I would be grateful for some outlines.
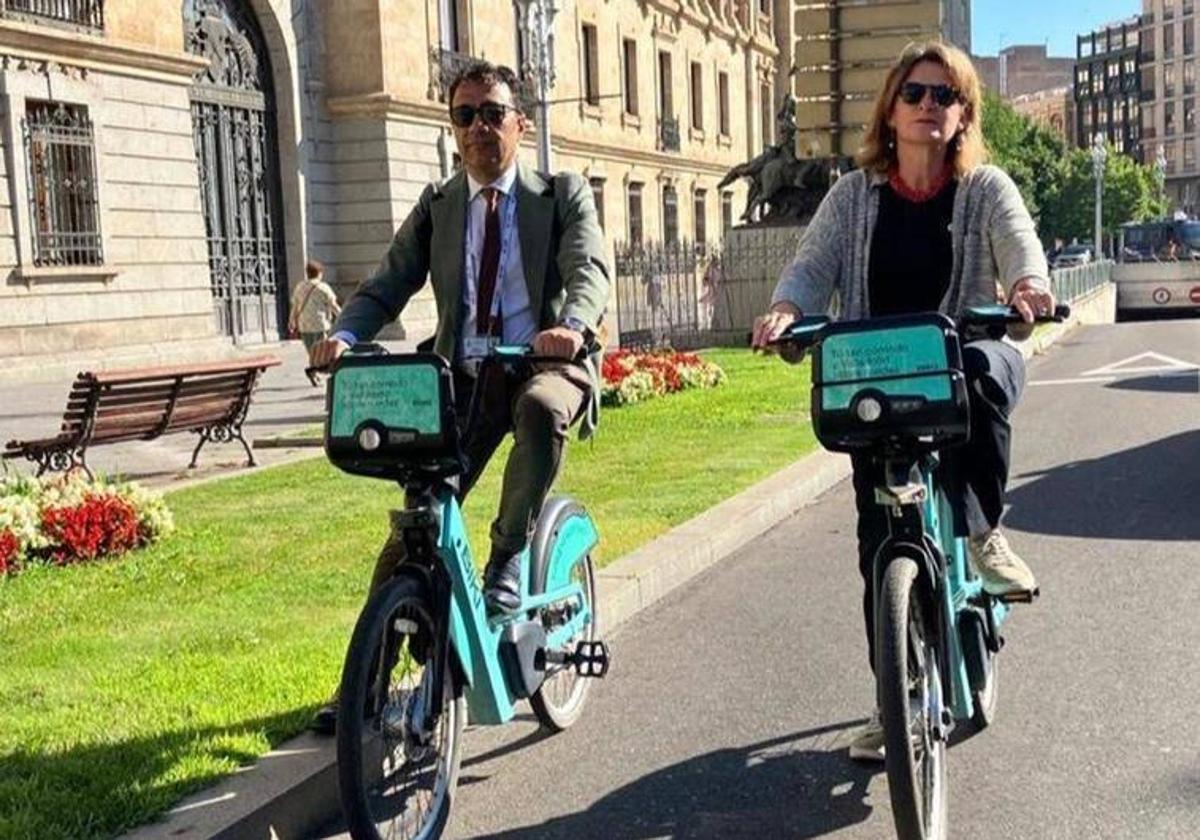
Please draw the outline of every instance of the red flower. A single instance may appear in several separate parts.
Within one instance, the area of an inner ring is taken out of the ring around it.
[[[7,530],[0,531],[0,576],[16,570],[16,559],[19,548],[19,543],[15,535],[11,531]]]
[[[61,565],[123,552],[137,546],[140,542],[137,513],[127,501],[118,497],[90,495],[79,506],[71,508],[49,508],[42,513],[42,527],[53,546],[50,554],[55,562]]]

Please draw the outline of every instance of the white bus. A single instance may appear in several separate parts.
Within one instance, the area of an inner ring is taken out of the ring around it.
[[[1123,224],[1120,229],[1120,239],[1112,279],[1116,285],[1118,314],[1200,314],[1200,221],[1184,219]]]

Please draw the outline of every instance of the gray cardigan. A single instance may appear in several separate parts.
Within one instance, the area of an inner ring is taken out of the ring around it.
[[[1017,188],[1008,175],[994,165],[977,166],[960,179],[954,203],[951,226],[953,252],[951,278],[939,311],[956,318],[969,306],[996,303],[996,282],[1008,293],[1016,282],[1027,277],[1043,288],[1049,288],[1047,264],[1034,225]],[[879,209],[879,190],[887,176],[856,169],[840,178],[822,201],[802,237],[795,257],[782,273],[772,297],[772,302],[789,301],[807,315],[828,314],[836,293],[841,319],[864,318],[869,312],[868,271],[871,241]]]

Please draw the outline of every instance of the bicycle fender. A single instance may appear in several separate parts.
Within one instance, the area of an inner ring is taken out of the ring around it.
[[[531,546],[530,589],[531,594],[539,594],[569,583],[572,569],[586,557],[599,540],[598,532],[593,521],[581,504],[569,497],[557,496],[548,499],[539,516]]]

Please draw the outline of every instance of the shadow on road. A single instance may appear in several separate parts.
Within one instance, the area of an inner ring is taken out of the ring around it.
[[[1120,380],[1110,383],[1106,387],[1112,389],[1146,391],[1160,393],[1200,394],[1200,372],[1181,372],[1164,375],[1140,377]]]
[[[713,751],[661,769],[607,795],[585,811],[489,836],[501,840],[582,840],[593,837],[608,840],[646,840],[662,838],[815,838],[866,820],[873,811],[866,801],[870,779],[883,768],[862,766],[849,761],[844,748],[814,749],[811,738],[856,726],[859,720],[792,734],[742,747]],[[820,742],[828,747],[828,737]]]
[[[1101,457],[1062,464],[1044,472],[1022,474],[1016,478],[1034,478],[1008,493],[1012,507],[1004,519],[1008,528],[1036,533],[1104,539],[1183,541],[1200,540],[1200,430],[1193,430]]]

